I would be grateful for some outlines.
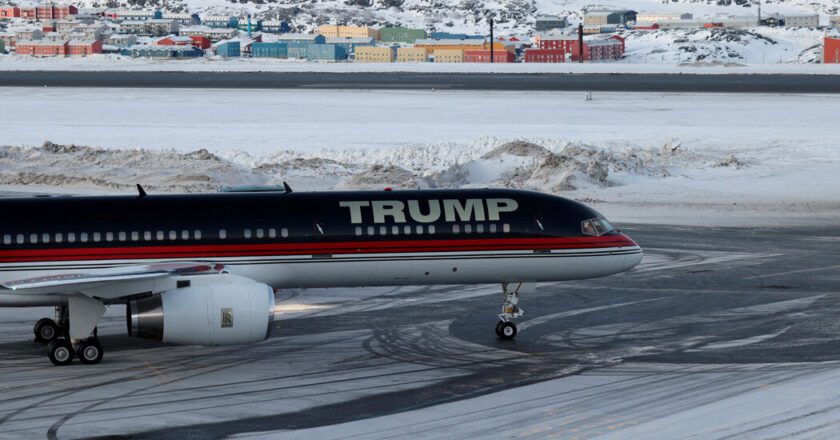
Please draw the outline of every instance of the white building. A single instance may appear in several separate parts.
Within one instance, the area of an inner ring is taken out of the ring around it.
[[[813,14],[815,15],[785,15],[785,26],[792,27],[819,27],[819,15]]]
[[[661,21],[668,20],[689,20],[693,19],[693,15],[689,13],[677,14],[655,13],[641,13],[637,14],[636,23],[657,23]]]

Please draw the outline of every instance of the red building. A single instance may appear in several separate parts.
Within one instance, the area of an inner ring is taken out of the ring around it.
[[[193,44],[193,41],[191,37],[183,36],[172,36],[166,37],[161,39],[157,41],[156,45],[168,45],[185,46]]]
[[[20,40],[22,41],[17,41],[16,48],[17,55],[46,56],[64,56],[67,54],[68,46],[68,42],[59,42],[40,40],[35,41],[27,40]]]
[[[468,50],[464,52],[464,62],[471,63],[489,63],[491,59],[491,50]],[[515,55],[509,51],[505,50],[494,50],[493,57],[493,63],[510,63],[515,62]]]
[[[660,26],[656,23],[653,24],[649,26],[634,26],[633,29],[636,30],[656,30],[660,28]]]
[[[42,30],[44,33],[49,32],[53,32],[56,30],[54,24],[52,20],[46,20],[42,22]]]
[[[198,48],[204,50],[209,49],[211,45],[211,42],[209,38],[204,36],[189,36],[193,41],[193,45]]]
[[[86,40],[84,41],[70,41],[67,46],[67,54],[84,56],[94,54],[99,54],[103,53],[102,48],[102,42],[94,40]]]
[[[840,38],[834,37],[824,37],[823,59],[822,63],[840,63]]]
[[[20,17],[20,8],[14,7],[5,6],[0,8],[0,18],[9,18]]]
[[[625,38],[618,35],[613,35],[608,38],[609,39],[621,42],[620,56],[624,55],[625,49],[625,43],[626,39]]]
[[[20,18],[29,19],[33,20],[37,19],[37,12],[36,7],[32,6],[25,6],[20,8]]]
[[[26,19],[38,20],[57,19],[67,18],[68,16],[78,14],[78,10],[75,6],[69,5],[40,5],[38,6],[28,6],[20,8],[20,17]]]
[[[565,62],[566,54],[563,50],[555,49],[527,49],[525,52],[525,62],[548,63],[558,63]]]
[[[623,56],[623,42],[611,38],[606,40],[594,40],[583,43],[584,56],[582,60],[587,61],[619,59]],[[572,49],[572,61],[579,61],[580,52],[579,48],[576,44]]]
[[[539,45],[539,49],[556,49],[561,50],[567,53],[572,51],[572,46],[576,46],[578,41],[577,37],[565,36],[544,36],[540,38]]]

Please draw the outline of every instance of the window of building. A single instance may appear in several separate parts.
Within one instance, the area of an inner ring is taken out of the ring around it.
[[[252,237],[252,233],[251,229],[245,229],[244,232],[244,238],[249,239]]]
[[[219,232],[219,238],[225,240],[227,236],[226,230],[224,229],[220,229]]]

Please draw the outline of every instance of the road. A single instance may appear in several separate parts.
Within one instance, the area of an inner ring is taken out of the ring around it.
[[[45,87],[104,87],[177,88],[238,88],[371,89],[429,89],[543,91],[591,91],[766,93],[840,93],[840,82],[835,75],[694,75],[668,74],[448,74],[426,73],[296,73],[258,72],[101,72],[51,71],[0,71],[0,86]]]
[[[358,289],[287,290],[276,294],[278,315],[271,339],[252,346],[207,348],[171,346],[125,337],[123,308],[112,307],[99,327],[106,358],[96,366],[53,367],[46,358],[44,347],[31,341],[31,324],[48,309],[0,310],[0,430],[4,439],[116,437],[150,439],[215,438],[230,436],[277,438],[500,438],[685,438],[697,434],[704,438],[761,437],[790,433],[786,438],[836,437],[840,424],[840,327],[838,323],[840,268],[840,228],[709,228],[627,224],[623,229],[647,251],[644,262],[633,271],[607,278],[550,284],[520,300],[525,312],[516,341],[500,341],[492,334],[502,297],[496,286],[446,286]]]

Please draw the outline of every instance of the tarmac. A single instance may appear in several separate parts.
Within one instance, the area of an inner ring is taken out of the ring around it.
[[[249,346],[209,347],[175,346],[127,337],[123,307],[111,307],[98,328],[105,355],[101,364],[54,367],[47,358],[45,346],[32,341],[32,325],[50,309],[0,309],[0,438],[9,439],[141,438],[146,439],[221,438],[677,438],[786,437],[831,438],[840,432],[840,397],[834,396],[840,382],[840,293],[840,227],[714,228],[655,225],[624,225],[623,230],[643,247],[646,259],[633,271],[605,278],[541,285],[536,293],[522,296],[520,304],[525,311],[515,341],[499,341],[493,331],[502,300],[500,286],[424,286],[389,288],[283,290],[276,294],[278,316],[270,340]]]

